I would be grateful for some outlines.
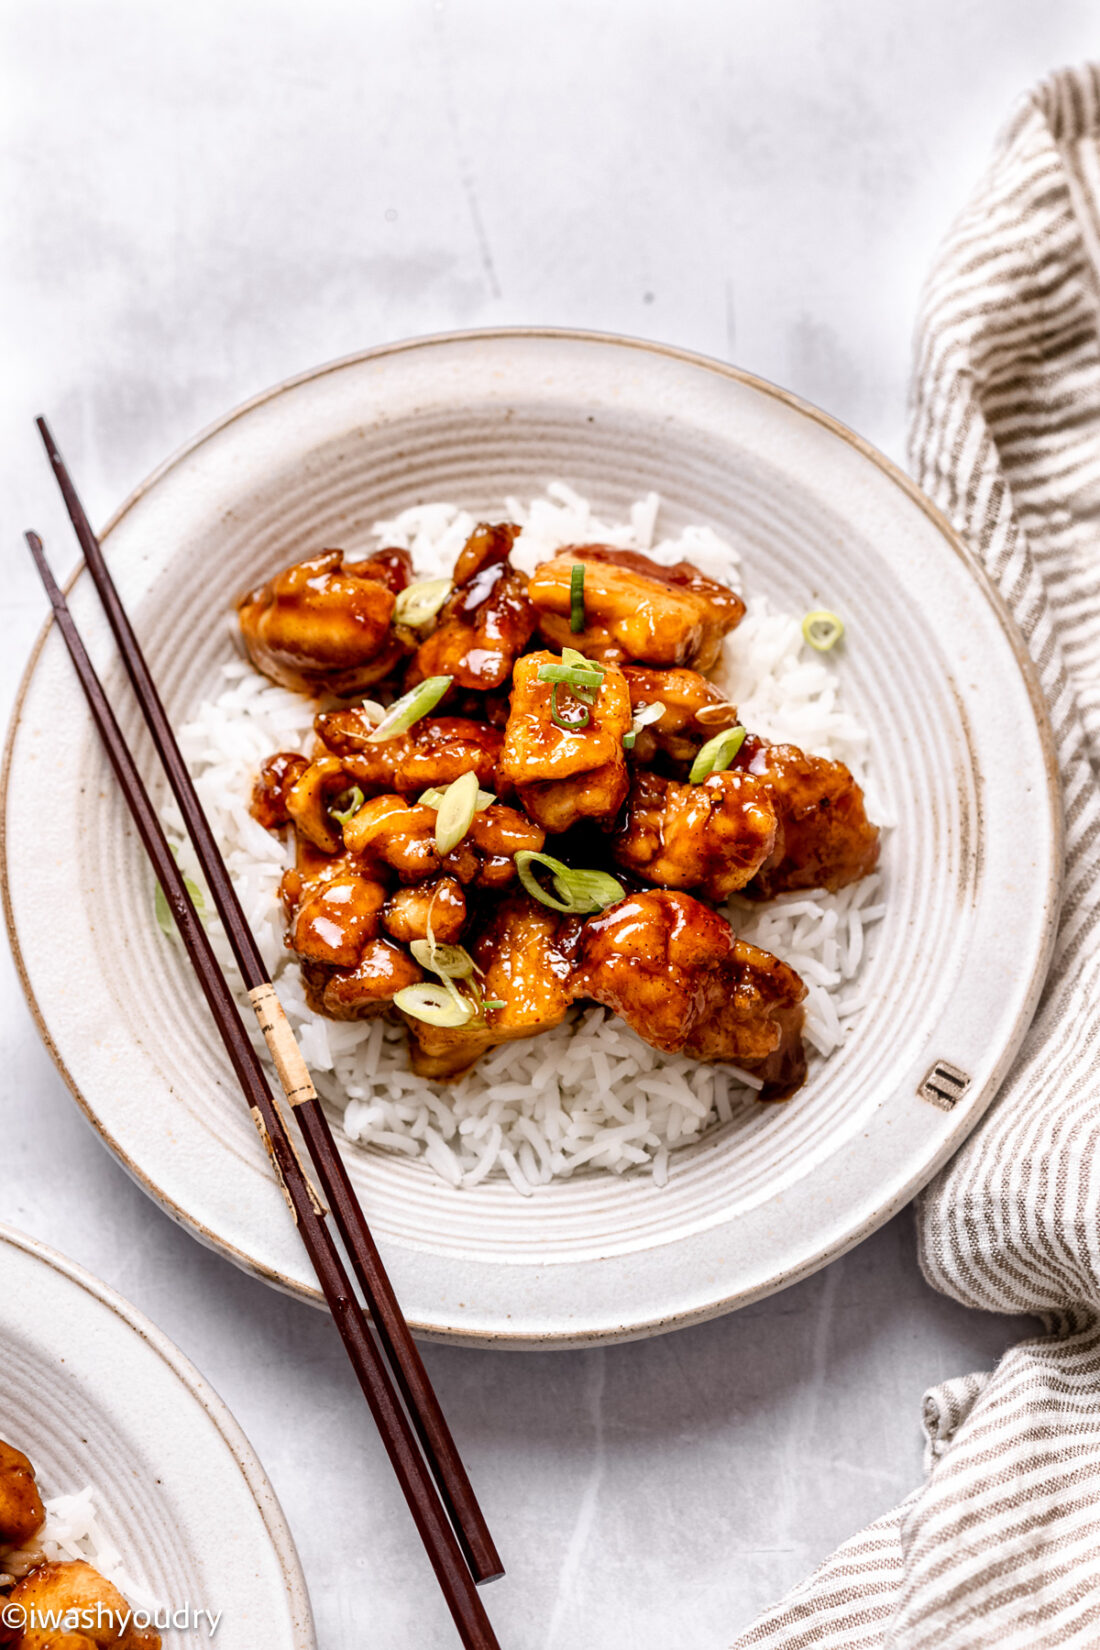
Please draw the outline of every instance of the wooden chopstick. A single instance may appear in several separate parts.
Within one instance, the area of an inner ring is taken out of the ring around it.
[[[501,1577],[503,1566],[415,1342],[405,1320],[330,1127],[233,886],[147,664],[77,492],[44,418],[36,422],[93,581],[99,594],[154,743],[277,1068],[286,1097],[292,1105],[320,1183],[344,1241],[372,1317],[477,1583]]]
[[[302,1167],[260,1063],[137,768],[36,533],[25,535],[95,722],[139,834],[164,893],[259,1132],[277,1176],[443,1592],[462,1641],[469,1650],[500,1650],[467,1562],[393,1382],[392,1377],[348,1277],[322,1207]]]

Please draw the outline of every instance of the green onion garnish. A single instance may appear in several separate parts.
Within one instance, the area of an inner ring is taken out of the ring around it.
[[[446,793],[446,787],[432,787],[422,793],[418,799],[418,805],[425,806],[438,810]],[[496,801],[496,794],[478,788],[476,811],[483,811]]]
[[[567,685],[574,689],[598,689],[602,683],[604,672],[591,668],[586,662],[584,668],[566,664],[544,664],[538,669],[537,680]]]
[[[569,667],[598,672],[601,677],[607,672],[607,665],[600,660],[589,658],[577,649],[569,647],[563,647],[561,656],[563,664]]]
[[[365,743],[381,743],[400,735],[433,709],[451,685],[453,678],[448,675],[429,677],[399,698],[390,706],[381,722],[365,739]]]
[[[339,795],[334,801],[341,806],[331,805],[328,812],[342,827],[364,806],[365,796],[360,787],[355,786]]]
[[[529,894],[547,907],[569,914],[584,914],[600,910],[625,897],[625,891],[617,879],[607,873],[593,870],[574,870],[552,856],[529,850],[521,850],[514,856],[519,880]],[[532,867],[537,864],[551,871],[551,881],[558,898],[548,892],[536,879]]]
[[[584,590],[585,567],[584,563],[574,563],[571,570],[570,593],[571,608],[570,629],[572,633],[578,634],[584,631],[586,622],[585,615]]]
[[[453,588],[451,579],[440,578],[413,583],[397,596],[392,618],[393,623],[398,626],[413,629],[425,628],[440,610]]]
[[[485,1011],[503,1009],[506,1005],[504,1001],[495,999],[485,999],[481,1005]]]
[[[471,976],[475,967],[473,959],[462,946],[436,943],[432,939],[414,940],[410,946],[410,951],[418,964],[445,979],[464,979]]]
[[[806,642],[817,651],[824,652],[830,651],[844,635],[844,623],[836,613],[825,610],[816,610],[804,616],[801,626],[803,636]]]
[[[445,788],[438,806],[435,828],[435,844],[439,855],[446,855],[464,838],[477,810],[479,787],[476,773],[471,771],[462,775]]]
[[[558,704],[558,694],[562,684],[554,683],[551,696],[551,721],[560,728],[566,731],[579,731],[589,724],[590,716],[589,710],[582,702],[578,706],[578,713],[576,719],[570,720],[563,715]]]
[[[725,730],[715,736],[701,747],[689,772],[689,783],[699,784],[712,774],[726,770],[738,753],[746,736],[746,731],[741,725]]]
[[[451,990],[442,985],[420,984],[406,987],[396,993],[393,1000],[396,1007],[413,1017],[433,1025],[444,1027],[457,1027],[463,1025],[473,1017],[474,1010],[470,1004],[464,1002]]]
[[[155,891],[154,909],[158,925],[166,935],[171,936],[175,928],[174,917],[163,890],[158,881]],[[194,881],[185,875],[184,882],[199,920],[205,923],[205,900],[202,891]],[[170,844],[173,857],[178,860],[178,849],[174,844]]]
[[[657,722],[664,715],[666,707],[663,702],[657,701],[639,708],[634,716],[631,730],[624,736],[623,743],[625,749],[630,750],[634,748],[637,735],[643,728]]]

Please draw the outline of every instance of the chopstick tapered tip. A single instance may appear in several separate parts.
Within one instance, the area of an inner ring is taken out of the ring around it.
[[[42,540],[39,534],[33,530],[26,530],[24,535],[27,543],[33,553],[36,557],[44,553],[44,548]]]

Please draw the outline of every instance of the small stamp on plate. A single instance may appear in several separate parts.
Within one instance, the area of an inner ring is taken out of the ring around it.
[[[942,1110],[950,1111],[970,1086],[971,1078],[959,1068],[945,1061],[940,1060],[933,1064],[917,1090],[920,1096]]]

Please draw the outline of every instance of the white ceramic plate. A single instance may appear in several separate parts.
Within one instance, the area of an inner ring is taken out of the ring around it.
[[[771,386],[711,361],[654,345],[592,335],[519,331],[454,335],[376,350],[280,386],[229,416],[160,469],[122,508],[106,532],[111,564],[176,723],[210,692],[232,647],[226,616],[241,587],[319,545],[363,546],[371,522],[421,500],[449,498],[478,511],[539,492],[555,476],[570,480],[613,520],[650,487],[664,498],[663,532],[706,521],[742,548],[745,584],[793,613],[826,605],[847,615],[850,639],[836,664],[847,701],[873,732],[872,761],[891,791],[898,821],[884,855],[887,909],[869,976],[872,1002],[843,1047],[788,1107],[751,1107],[678,1158],[667,1189],[642,1176],[583,1175],[522,1200],[505,1181],[454,1192],[422,1164],[348,1147],[351,1169],[412,1323],[429,1335],[499,1344],[573,1344],[645,1334],[711,1316],[797,1280],[859,1240],[906,1202],[977,1122],[1023,1035],[1046,970],[1062,867],[1059,798],[1049,732],[1033,671],[1001,603],[941,517],[893,466],[832,419]],[[152,923],[152,884],[57,636],[48,632],[30,664],[10,736],[5,794],[7,917],[29,999],[60,1069],[104,1139],[151,1194],[197,1234],[245,1267],[298,1294],[314,1293],[305,1258],[183,959]],[[89,580],[76,578],[72,605],[134,737],[140,727]],[[936,1079],[947,1109],[920,1089],[941,1061],[965,1076],[962,1094]]]
[[[211,1388],[164,1335],[129,1304],[72,1262],[11,1228],[0,1225],[0,1435],[31,1457],[45,1498],[93,1487],[101,1526],[158,1609],[223,1612],[213,1642],[225,1650],[313,1650],[315,1642],[308,1597],[290,1533],[271,1486],[243,1433]],[[205,1641],[208,1621],[188,1633],[186,1643]]]

